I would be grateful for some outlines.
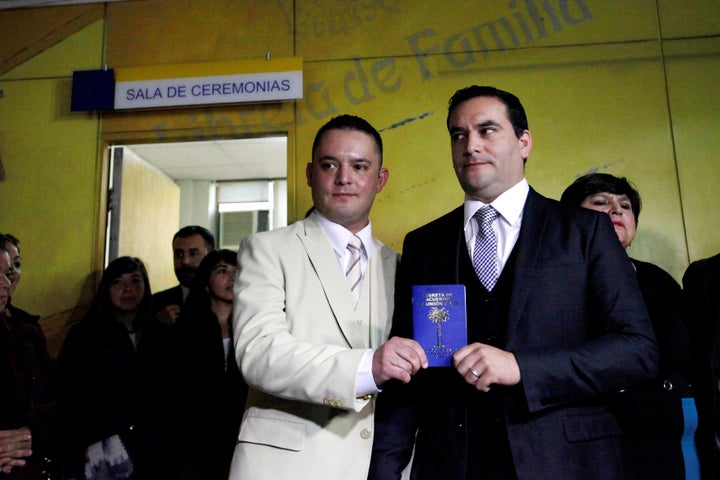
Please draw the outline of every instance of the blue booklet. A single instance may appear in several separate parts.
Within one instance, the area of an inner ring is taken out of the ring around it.
[[[444,285],[412,285],[413,318],[414,338],[424,349],[431,367],[446,367],[451,366],[452,356],[455,351],[467,344],[466,305],[465,285],[460,284],[448,284]]]

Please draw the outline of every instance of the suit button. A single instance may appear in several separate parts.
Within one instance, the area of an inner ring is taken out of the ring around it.
[[[674,387],[671,381],[669,380],[664,380],[663,383],[663,388],[667,391],[671,391]]]
[[[364,428],[360,433],[360,435],[362,439],[366,440],[371,438],[372,434],[371,430],[367,428]]]

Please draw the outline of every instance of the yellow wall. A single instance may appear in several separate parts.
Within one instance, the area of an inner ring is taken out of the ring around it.
[[[678,175],[690,260],[708,257],[720,250],[720,202],[717,195],[717,190],[720,183],[720,136],[714,133],[719,121],[720,97],[717,92],[717,86],[720,79],[720,38],[716,37],[692,41],[680,40],[670,43],[666,49],[668,56],[668,74],[670,89],[670,106],[673,116],[674,145],[677,153]],[[657,222],[662,226],[660,218]]]
[[[399,251],[405,233],[461,203],[462,195],[451,168],[445,121],[447,99],[456,89],[472,84],[489,84],[515,92],[526,105],[535,146],[527,165],[527,178],[538,191],[555,199],[576,176],[593,170],[626,176],[638,186],[645,204],[631,255],[660,265],[679,280],[688,262],[720,252],[720,213],[714,191],[720,180],[720,137],[716,133],[720,103],[716,90],[720,68],[720,4],[715,0],[638,0],[516,0],[505,2],[456,2],[449,8],[434,0],[337,1],[283,0],[276,2],[232,1],[149,0],[106,4],[105,18],[0,77],[0,153],[8,178],[0,184],[0,227],[21,236],[27,272],[17,294],[17,304],[47,316],[79,303],[85,278],[96,268],[100,226],[102,162],[99,153],[105,145],[120,142],[232,137],[267,132],[289,133],[289,216],[299,219],[311,203],[303,172],[315,130],[334,114],[346,112],[362,115],[382,131],[390,175],[388,187],[378,196],[372,216],[375,234]],[[304,98],[296,102],[104,114],[99,125],[94,114],[69,114],[70,75],[73,70],[158,64],[265,58],[267,52],[273,57],[298,56],[304,59]]]
[[[97,115],[70,113],[71,76],[73,69],[98,68],[102,42],[102,20],[0,77],[0,156],[7,176],[0,184],[0,231],[11,232],[19,238],[23,263],[23,277],[13,299],[14,304],[29,311],[54,320],[43,323],[53,352],[57,346],[56,332],[75,316],[75,307],[88,303],[94,289],[97,264],[96,246],[103,240],[97,237],[98,228],[99,162],[97,144],[98,119]]]

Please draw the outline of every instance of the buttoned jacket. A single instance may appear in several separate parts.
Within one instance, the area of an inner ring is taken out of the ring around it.
[[[512,458],[518,478],[532,480],[556,479],[624,478],[620,427],[608,404],[606,397],[656,375],[658,354],[650,321],[630,262],[614,232],[607,215],[585,209],[564,206],[530,189],[524,209],[521,228],[515,249],[516,260],[511,272],[510,300],[503,345],[517,358],[522,382],[514,387],[490,387],[502,393],[502,409]],[[472,418],[474,389],[452,369],[431,369],[421,372],[407,385],[386,386],[380,396],[376,418],[376,439],[370,478],[380,480],[397,479],[415,449],[411,479],[443,479],[466,480],[468,459],[476,453],[468,449],[468,418]],[[410,291],[411,285],[459,283],[460,262],[470,264],[463,233],[463,206],[406,235],[399,274],[393,335],[412,336],[412,315]],[[471,309],[468,313],[468,324],[485,320]]]

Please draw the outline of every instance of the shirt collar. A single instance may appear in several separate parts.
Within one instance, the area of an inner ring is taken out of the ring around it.
[[[529,186],[527,181],[524,177],[522,180],[504,192],[489,204],[499,212],[501,218],[503,218],[509,225],[514,225],[521,216],[529,190]],[[477,211],[487,204],[477,200],[473,200],[466,197],[464,204],[464,224],[466,227]]]
[[[314,209],[313,215],[326,233],[337,256],[341,258],[344,256],[347,247],[348,241],[354,234],[341,225],[331,221]],[[363,244],[363,250],[367,259],[371,258],[372,250],[372,232],[371,223],[368,221],[368,225],[355,234],[360,238]]]

